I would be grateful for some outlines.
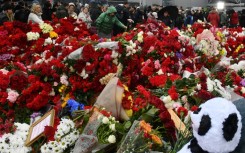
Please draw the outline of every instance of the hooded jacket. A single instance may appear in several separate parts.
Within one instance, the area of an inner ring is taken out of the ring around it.
[[[113,13],[117,13],[117,11],[115,7],[111,6],[112,7],[109,7],[107,11],[103,13],[97,18],[96,22],[96,26],[99,32],[105,33],[106,34],[110,34],[112,31],[114,23],[115,24],[122,28],[125,28],[125,25],[120,22],[116,16],[111,16],[108,14]]]

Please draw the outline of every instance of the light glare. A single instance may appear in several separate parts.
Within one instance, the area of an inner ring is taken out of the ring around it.
[[[217,5],[217,9],[221,10],[224,9],[224,4],[225,6],[224,2],[218,2]]]

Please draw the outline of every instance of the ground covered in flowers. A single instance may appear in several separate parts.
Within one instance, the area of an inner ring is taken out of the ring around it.
[[[0,29],[0,131],[1,137],[0,152],[19,149],[24,152],[39,150],[45,153],[50,146],[54,147],[53,152],[63,152],[67,149],[72,148],[82,131],[72,120],[72,107],[74,103],[69,104],[71,99],[80,104],[73,109],[91,109],[97,97],[112,77],[116,76],[120,78],[119,84],[124,90],[122,105],[132,123],[149,110],[155,110],[153,114],[157,114],[150,128],[155,129],[162,126],[155,135],[145,132],[150,141],[162,146],[161,140],[166,142],[162,148],[174,147],[177,139],[175,126],[167,110],[172,109],[184,122],[188,123],[189,112],[196,109],[202,103],[214,97],[223,97],[231,101],[233,92],[245,98],[245,29],[240,28],[228,29],[216,29],[207,24],[199,23],[181,30],[169,29],[163,25],[154,23],[145,23],[130,31],[114,37],[110,40],[99,39],[96,35],[91,35],[85,24],[73,19],[62,19],[51,23],[35,24],[26,24],[18,22],[6,22]],[[24,147],[23,141],[26,137],[27,132],[34,113],[44,114],[51,105],[56,110],[55,127],[46,128],[46,135],[48,139],[38,146]],[[101,142],[119,144],[120,135],[114,139],[111,132],[108,139],[103,137]],[[114,132],[116,122],[114,118],[109,128]],[[129,130],[124,131],[125,135]],[[140,124],[149,124],[141,122]]]

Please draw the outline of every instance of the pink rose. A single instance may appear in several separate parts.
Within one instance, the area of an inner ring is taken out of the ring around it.
[[[12,90],[11,89],[8,93],[8,97],[7,98],[10,102],[14,103],[17,99],[19,95],[16,91]]]
[[[205,30],[200,34],[198,34],[196,40],[197,38],[197,43],[198,43],[202,40],[210,40],[211,42],[215,40],[215,38],[212,32],[211,31],[206,29],[207,30]]]

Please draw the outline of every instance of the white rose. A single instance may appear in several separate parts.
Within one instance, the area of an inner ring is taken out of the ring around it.
[[[108,124],[109,123],[109,119],[106,117],[105,116],[102,120],[103,125],[104,124]]]
[[[108,142],[111,143],[115,143],[116,141],[116,137],[114,135],[110,135],[108,139]]]
[[[116,131],[115,124],[111,124],[109,127],[112,131]]]

